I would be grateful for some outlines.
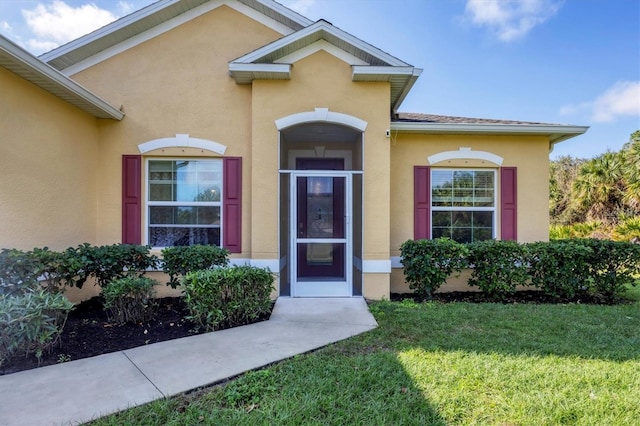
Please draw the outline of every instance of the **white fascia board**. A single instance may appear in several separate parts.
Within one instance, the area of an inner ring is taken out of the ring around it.
[[[423,69],[418,68],[414,68],[412,74],[408,80],[405,84],[403,89],[401,93],[395,101],[391,108],[394,115],[395,114],[406,97],[423,71]]]
[[[366,76],[370,76],[387,75],[391,76],[394,75],[401,75],[412,76],[414,72],[415,68],[411,66],[371,66],[363,65],[365,66],[356,65],[352,67],[353,74],[354,78],[357,75],[366,78]],[[363,81],[362,77],[359,81]]]
[[[117,120],[122,120],[124,117],[124,113],[66,76],[7,39],[0,36],[0,49],[6,52],[13,60],[42,77],[53,85],[57,86],[69,94],[71,98],[75,97],[83,100],[91,104],[111,118]],[[44,90],[49,91],[47,87],[40,86]],[[69,99],[62,99],[72,104]],[[26,76],[20,76],[27,79]]]
[[[280,4],[272,0],[255,0],[256,3],[262,4],[271,9],[275,11],[281,15],[295,22],[304,27],[311,25],[313,21]]]
[[[517,124],[503,124],[461,123],[431,123],[409,122],[391,122],[390,129],[396,131],[406,133],[443,134],[525,134],[554,136],[551,142],[563,140],[586,133],[588,126],[557,125]]]
[[[376,48],[337,28],[325,21],[319,21],[311,25],[254,51],[235,60],[234,62],[243,62],[247,63],[254,62],[290,44],[303,39],[319,31],[324,31],[347,42],[355,47],[376,57],[393,66],[408,66],[408,64]]]
[[[229,73],[236,82],[238,84],[251,84],[254,79],[263,79],[286,80],[290,80],[291,70],[291,64],[257,64],[229,63]],[[258,73],[259,77],[255,77]]]
[[[181,0],[161,0],[157,2],[117,20],[98,29],[89,34],[72,41],[49,52],[42,54],[39,58],[43,61],[48,62],[53,59],[55,59],[94,41],[110,34],[118,30],[123,28],[132,23],[149,16],[167,7],[180,1]]]
[[[358,65],[367,66],[366,62],[324,40],[320,40],[312,44],[274,61],[274,63],[281,63],[292,64],[309,56],[316,53],[321,50],[325,51],[337,58],[350,65]]]
[[[291,64],[264,64],[260,63],[256,64],[251,64],[231,62],[229,65],[229,72],[249,72],[272,73],[277,73],[281,74],[286,73],[290,73],[291,68]]]

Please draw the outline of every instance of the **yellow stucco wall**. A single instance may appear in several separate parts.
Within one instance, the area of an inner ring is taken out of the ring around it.
[[[0,248],[16,248],[24,250],[45,246],[58,250],[85,242],[94,243],[96,234],[96,216],[97,196],[96,161],[98,149],[98,130],[95,118],[12,73],[0,67],[0,128],[2,132],[0,144],[0,168],[2,175],[0,182]]]
[[[226,6],[222,6],[216,9],[102,62],[77,74],[72,77],[115,105],[123,105],[127,115],[121,123],[105,122],[100,125],[99,186],[100,192],[98,242],[104,244],[119,242],[121,238],[121,154],[138,154],[137,144],[161,138],[172,137],[179,133],[188,134],[192,137],[213,141],[226,146],[226,156],[241,156],[243,160],[243,185],[245,189],[251,186],[251,86],[239,86],[228,74],[228,62],[280,37],[278,33]],[[250,191],[244,190],[243,195],[243,236],[241,257],[249,257],[251,248]],[[208,151],[180,149],[176,150],[155,151],[147,156],[218,156]]]
[[[390,213],[389,207],[390,181],[389,145],[384,133],[389,125],[389,83],[353,83],[351,66],[323,50],[321,50],[294,63],[290,81],[254,81],[252,103],[253,127],[252,158],[261,160],[252,163],[252,206],[259,214],[252,215],[252,245],[254,258],[278,259],[278,227],[264,224],[278,224],[278,132],[275,125],[276,120],[296,113],[313,111],[317,108],[327,108],[331,111],[354,116],[368,123],[364,136],[364,188],[363,259],[368,260],[388,260]],[[385,282],[384,287],[388,294],[389,274],[379,274],[376,280]]]
[[[502,166],[517,167],[517,202],[518,240],[522,242],[543,241],[548,240],[549,219],[548,210],[549,191],[548,186],[548,153],[549,145],[548,138],[543,136],[502,136],[394,134],[391,140],[391,188],[400,188],[391,193],[391,214],[394,219],[391,224],[391,256],[400,256],[399,246],[405,241],[413,237],[413,165],[429,165],[433,167],[454,168],[486,168],[498,169],[497,165],[481,160],[452,160],[430,165],[426,158],[439,152],[458,151],[461,147],[470,148],[475,151],[483,151],[498,155],[504,159]],[[399,269],[392,274],[392,292],[406,287],[402,273],[396,273]],[[499,240],[499,209],[498,207],[497,235]],[[499,195],[499,177],[497,181]],[[501,202],[498,195],[498,206]]]

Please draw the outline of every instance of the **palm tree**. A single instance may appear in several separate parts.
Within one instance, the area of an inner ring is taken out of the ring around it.
[[[624,173],[627,187],[624,196],[624,201],[634,210],[636,214],[640,214],[640,129],[632,134],[628,143],[623,147],[622,154],[624,157]]]
[[[587,209],[587,218],[593,220],[601,220],[608,223],[615,222],[617,216],[624,206],[623,200],[625,193],[626,186],[624,182],[625,158],[621,153],[607,152],[585,163],[580,169],[577,177],[573,184],[574,200],[577,205]]]

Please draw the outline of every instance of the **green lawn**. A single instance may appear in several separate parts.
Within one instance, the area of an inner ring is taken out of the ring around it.
[[[96,421],[96,425],[146,424],[153,425],[219,424],[266,425],[411,425],[640,425],[640,290],[636,288],[628,294],[636,303],[615,306],[553,305],[445,304],[427,304],[379,302],[370,306],[380,325],[378,329],[314,352],[281,362],[266,369],[246,374],[227,384],[188,395],[156,402]]]

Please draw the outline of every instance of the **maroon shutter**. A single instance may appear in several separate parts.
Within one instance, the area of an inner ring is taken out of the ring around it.
[[[238,157],[225,157],[223,160],[223,233],[224,238],[223,246],[232,253],[241,253],[241,227],[242,219],[241,212],[242,190],[242,158]]]
[[[414,166],[414,239],[428,239],[430,234],[430,166]]]
[[[141,194],[142,190],[141,181],[141,155],[122,155],[122,243],[127,244],[141,244]]]
[[[501,240],[517,240],[517,171],[516,167],[502,167],[500,170],[501,187],[500,194],[500,218]]]

